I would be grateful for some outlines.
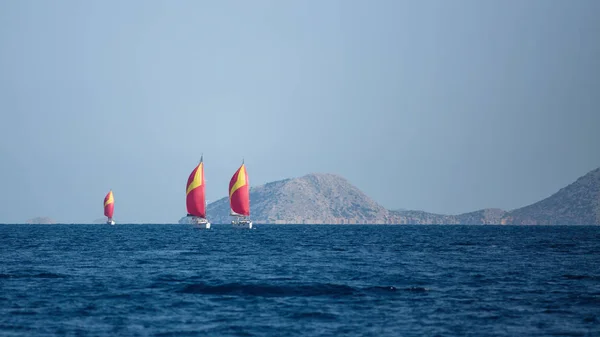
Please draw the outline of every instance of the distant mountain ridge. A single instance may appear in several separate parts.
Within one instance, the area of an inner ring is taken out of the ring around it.
[[[302,177],[277,181],[251,188],[250,192],[251,208],[251,219],[256,223],[270,223],[281,224],[285,223],[308,224],[326,223],[331,224],[362,223],[388,223],[389,217],[389,211],[372,200],[345,179],[335,174],[309,174]],[[227,197],[209,204],[207,211],[210,220],[215,223],[224,223],[229,222],[229,202]]]
[[[56,221],[48,217],[34,217],[36,218],[29,219],[25,222],[28,224],[56,224]]]
[[[557,192],[549,197],[533,204],[508,212],[503,218],[503,224],[527,224],[531,225],[562,224],[600,224],[600,167],[581,177],[571,184],[561,189]]]
[[[590,172],[548,198],[528,206],[511,211],[492,208],[456,215],[446,215],[410,210],[388,210],[375,202],[345,179],[335,174],[309,174],[302,177],[277,181],[254,187],[250,189],[251,211],[251,219],[256,223],[289,224],[525,224],[529,225],[542,224],[600,224],[600,168]],[[209,220],[214,223],[229,223],[229,202],[227,196],[208,205],[207,211]]]

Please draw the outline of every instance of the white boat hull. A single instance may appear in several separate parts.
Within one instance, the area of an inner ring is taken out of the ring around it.
[[[205,222],[203,223],[199,223],[195,224],[195,227],[199,229],[210,229],[211,227],[211,223],[209,222]]]
[[[115,221],[113,220],[111,220],[106,222],[108,223],[106,224],[111,225],[115,225]]]
[[[253,224],[252,221],[246,220],[243,220],[239,221],[232,221],[232,224],[234,228],[243,229],[251,229],[253,228]]]
[[[203,218],[192,216],[186,216],[179,221],[180,224],[190,224],[195,226],[196,228],[201,229],[210,229],[211,227],[211,223],[207,220]]]

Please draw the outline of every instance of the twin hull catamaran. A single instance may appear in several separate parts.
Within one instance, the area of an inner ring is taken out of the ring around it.
[[[195,225],[199,228],[204,229],[210,229],[211,225],[209,221],[206,218],[206,210],[205,187],[204,173],[203,156],[202,156],[199,163],[189,176],[186,187],[186,200],[187,216],[184,221],[186,223]]]
[[[114,211],[114,199],[113,195],[112,190],[110,190],[104,199],[104,215],[107,216],[107,221],[106,223],[111,225],[115,225],[115,221],[112,219]]]
[[[231,178],[229,186],[230,216],[235,217],[231,224],[236,228],[247,228],[252,229],[252,222],[249,218],[250,213],[249,182],[247,172],[244,163],[240,167]]]

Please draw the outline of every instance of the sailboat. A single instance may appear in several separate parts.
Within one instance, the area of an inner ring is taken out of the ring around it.
[[[203,156],[201,156],[200,162],[191,173],[188,178],[186,189],[186,199],[187,217],[183,218],[185,219],[184,223],[193,224],[202,229],[210,229],[211,225],[209,221],[206,218],[205,184],[204,173]]]
[[[243,161],[242,164],[232,177],[229,185],[230,215],[236,218],[232,221],[232,225],[236,228],[247,228],[252,229],[252,221],[249,220],[250,210],[249,187],[249,182],[246,168]]]
[[[106,223],[111,225],[115,225],[115,221],[112,219],[114,211],[114,199],[113,195],[112,190],[110,190],[104,199],[104,215],[107,216],[107,221]]]

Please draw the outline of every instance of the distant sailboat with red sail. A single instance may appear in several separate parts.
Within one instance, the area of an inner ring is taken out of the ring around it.
[[[230,215],[236,218],[232,222],[233,226],[237,228],[252,228],[252,221],[249,220],[250,212],[249,182],[246,168],[243,161],[242,164],[232,177],[229,185]]]
[[[190,174],[186,186],[186,200],[187,216],[179,223],[184,223],[193,224],[202,229],[210,229],[211,225],[209,221],[206,218],[206,210],[205,187],[203,156],[201,156],[200,162]]]
[[[114,206],[114,197],[112,191],[113,190],[110,190],[104,199],[104,215],[107,216],[107,221],[106,223],[111,225],[115,225],[115,221],[113,220]]]

